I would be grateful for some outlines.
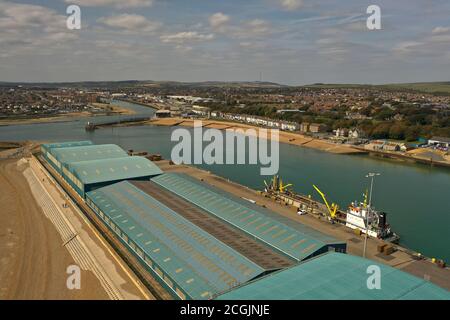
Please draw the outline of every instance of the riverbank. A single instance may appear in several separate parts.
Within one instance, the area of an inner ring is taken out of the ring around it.
[[[210,185],[230,193],[238,197],[248,199],[255,201],[257,205],[267,208],[280,215],[301,223],[316,230],[346,242],[348,254],[362,256],[363,252],[364,236],[355,234],[353,230],[342,225],[338,224],[331,224],[326,220],[310,215],[296,215],[296,208],[286,205],[282,202],[277,202],[269,198],[265,197],[262,193],[242,185],[193,166],[183,165],[171,165],[168,160],[155,162],[164,172],[174,172],[183,173]],[[377,247],[385,241],[374,238],[369,238],[367,246],[367,258],[379,262],[386,264],[412,274],[421,278],[428,277],[430,281],[450,291],[450,269],[438,267],[427,258],[420,259],[415,252],[403,247],[395,245],[396,249],[391,255],[385,255],[378,252]]]
[[[92,106],[102,109],[102,111],[96,112],[87,111],[68,113],[70,114],[63,114],[52,116],[47,116],[41,117],[38,115],[32,117],[16,118],[12,118],[0,119],[0,126],[18,125],[25,124],[51,123],[56,122],[66,122],[74,120],[76,118],[85,118],[95,116],[102,116],[125,115],[132,115],[136,113],[135,111],[122,107],[115,105],[106,104],[98,103],[92,103]]]
[[[279,142],[304,147],[315,149],[336,154],[367,154],[374,157],[392,159],[401,162],[401,161],[410,162],[434,166],[446,167],[450,168],[450,155],[439,155],[425,149],[417,149],[403,153],[398,152],[376,151],[368,150],[363,147],[344,144],[337,144],[326,140],[309,137],[295,132],[279,131]],[[212,128],[221,130],[232,129],[241,129],[245,130],[250,129],[259,129],[260,127],[239,123],[216,120],[202,120],[202,124],[204,128]],[[190,119],[174,118],[163,118],[161,119],[153,119],[146,123],[159,126],[179,126],[194,127],[194,120]]]
[[[151,108],[157,110],[159,110],[163,108],[163,106],[161,105],[156,104],[152,104],[152,105],[141,102],[131,100],[127,99],[122,99],[124,98],[118,99],[117,98],[114,100],[119,101],[125,102],[127,103],[134,104],[142,106]]]
[[[404,246],[414,248],[425,255],[450,261],[447,245],[449,241],[448,226],[450,222],[450,202],[440,200],[446,198],[450,186],[449,171],[444,168],[421,165],[398,159],[387,159],[363,155],[359,156],[325,153],[311,148],[302,148],[282,143],[280,147],[280,174],[286,182],[293,183],[295,192],[317,196],[311,184],[319,186],[333,202],[338,203],[343,207],[360,198],[367,187],[365,177],[368,172],[380,172],[382,177],[377,178],[374,202],[378,209],[388,213],[392,229],[400,235]],[[166,159],[170,158],[172,148],[170,138],[173,127],[166,126],[142,125],[88,132],[85,131],[85,121],[73,121],[71,122],[0,127],[1,141],[58,141],[91,140],[97,143],[115,143],[127,150],[129,149],[161,153]],[[243,165],[203,166],[203,168],[214,173],[258,190],[264,187],[259,166]],[[152,117],[154,111],[150,108],[118,102],[112,102],[135,110],[139,115]],[[15,154],[14,149],[4,151]],[[110,121],[121,117],[110,117]]]
[[[368,150],[361,147],[357,147],[359,150],[367,152],[369,156],[375,157],[383,159],[389,159],[394,160],[400,162],[415,163],[430,166],[445,167],[450,168],[450,155],[441,155],[436,151],[431,151],[427,149],[416,149],[402,153],[398,152],[394,152],[373,150]]]
[[[279,141],[283,143],[315,149],[337,154],[363,154],[368,152],[366,151],[357,149],[349,145],[337,144],[322,140],[305,136],[298,133],[279,131]],[[215,120],[202,120],[202,124],[204,128],[211,128],[220,130],[233,129],[233,130],[240,129],[244,130],[251,129],[258,130],[260,127],[239,123]],[[190,119],[174,118],[168,118],[164,119],[154,119],[145,123],[160,126],[179,126],[194,127],[194,120]]]

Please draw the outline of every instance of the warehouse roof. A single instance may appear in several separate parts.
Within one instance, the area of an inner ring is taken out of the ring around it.
[[[244,203],[244,201],[230,194],[222,192],[215,188],[182,174],[167,173],[151,179],[152,181],[212,214],[260,240],[281,252],[299,261],[307,258],[326,246],[332,244],[342,243],[337,240],[291,220],[279,217],[279,215],[259,207],[250,203]]]
[[[91,184],[109,181],[113,181],[144,177],[154,176],[163,173],[153,162],[143,157],[133,156],[131,157],[85,161],[70,163],[68,165],[69,170],[84,184]]]
[[[117,226],[150,257],[156,262],[163,271],[176,281],[176,285],[180,287],[194,299],[206,299],[252,279],[264,272],[262,268],[222,243],[192,223],[153,198],[127,181],[123,181],[88,193],[87,195],[103,213],[110,217]]]
[[[279,300],[400,300],[450,299],[450,292],[426,281],[394,268],[363,258],[340,253],[328,253],[309,260],[291,268],[280,271],[254,281],[221,295],[218,299],[229,300],[262,300],[266,299]],[[381,289],[369,289],[367,285],[368,277],[371,275],[367,272],[368,266],[377,265],[381,272]]]
[[[77,141],[65,142],[55,143],[43,144],[42,146],[48,150],[56,148],[64,148],[71,147],[82,146],[93,145],[92,141],[87,141]]]
[[[127,157],[128,155],[123,149],[116,145],[112,144],[104,144],[102,145],[93,145],[59,148],[52,150],[52,154],[54,155],[56,159],[62,163],[67,163],[84,161],[104,159],[119,158]]]

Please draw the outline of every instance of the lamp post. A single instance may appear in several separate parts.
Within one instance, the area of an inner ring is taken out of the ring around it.
[[[366,223],[366,228],[364,244],[363,255],[364,259],[366,257],[366,253],[368,234],[368,217],[370,213],[371,208],[372,196],[374,180],[374,177],[380,175],[380,173],[368,173],[366,176],[366,178],[370,178],[371,179],[370,190],[369,198],[369,202],[368,206],[366,210],[366,215],[365,219]]]

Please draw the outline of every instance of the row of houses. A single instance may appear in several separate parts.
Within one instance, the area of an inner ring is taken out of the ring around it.
[[[300,124],[300,131],[303,133],[322,133],[326,132],[328,128],[327,127],[326,125],[318,123],[310,123],[304,122]]]
[[[211,112],[209,107],[202,106],[196,105],[171,105],[168,109],[164,109],[158,110],[155,114],[156,118],[181,117],[210,117]]]
[[[405,144],[405,143],[389,141],[385,140],[374,140],[364,146],[365,150],[378,151],[406,151],[410,149],[412,149]]]
[[[214,111],[209,115],[213,118],[218,118],[226,120],[242,122],[253,125],[274,128],[286,131],[297,131],[300,129],[300,125],[298,123],[279,120],[249,115],[239,114],[223,113]]]
[[[366,138],[366,136],[365,132],[357,128],[348,129],[346,128],[339,128],[333,131],[336,137],[340,137],[344,138],[355,139]]]

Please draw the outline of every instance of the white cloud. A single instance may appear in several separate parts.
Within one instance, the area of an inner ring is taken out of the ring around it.
[[[67,30],[66,21],[67,17],[63,15],[58,14],[55,10],[37,5],[21,4],[17,4],[9,2],[1,2],[0,7],[0,39],[1,46],[0,49],[0,55],[4,57],[19,55],[25,53],[32,53],[36,55],[40,52],[46,51],[50,48],[60,48],[69,41],[78,39],[78,33]]]
[[[165,43],[174,43],[181,44],[186,42],[190,42],[207,41],[214,39],[214,34],[201,34],[195,31],[190,31],[186,32],[181,32],[174,34],[164,35],[160,37],[161,41]]]
[[[303,0],[280,0],[280,3],[282,7],[286,10],[291,11],[296,10],[303,6]]]
[[[271,24],[268,22],[264,20],[260,19],[255,19],[245,23],[240,27],[236,30],[234,32],[234,36],[241,38],[259,37],[264,36],[270,33],[271,31]]]
[[[36,29],[53,30],[57,28],[64,29],[66,28],[66,17],[58,14],[53,10],[48,8],[36,5],[20,4],[16,4],[5,2],[0,4],[0,28],[4,31],[11,31],[27,29]]]
[[[271,24],[267,21],[260,19],[255,19],[248,21],[244,21],[238,25],[223,24],[213,30],[216,32],[221,33],[236,39],[240,39],[261,38],[267,36],[273,32]]]
[[[445,57],[445,53],[449,52],[450,48],[450,28],[442,27],[437,27],[432,30],[430,34],[424,37],[414,40],[401,42],[392,48],[394,53],[400,56],[409,54],[408,55],[416,57],[429,57],[433,56],[434,59],[441,57]]]
[[[401,42],[394,47],[393,49],[394,53],[401,54],[405,54],[413,52],[415,50],[423,45],[423,43],[422,42],[414,41],[403,41],[405,42]]]
[[[154,1],[152,0],[65,0],[66,3],[89,7],[99,7],[110,6],[121,9],[126,8],[148,7],[152,5]]]
[[[148,20],[146,17],[140,15],[132,14],[121,14],[119,15],[99,18],[98,22],[110,27],[132,31],[152,32],[158,29],[161,25],[161,23]]]
[[[431,42],[435,43],[450,44],[450,33],[446,33],[448,34],[441,34],[433,35],[430,39]]]
[[[218,12],[209,17],[209,22],[211,27],[213,28],[217,28],[222,26],[227,23],[230,19],[230,17],[220,12]]]
[[[446,33],[450,31],[450,27],[437,27],[432,30],[432,34],[439,34]]]

